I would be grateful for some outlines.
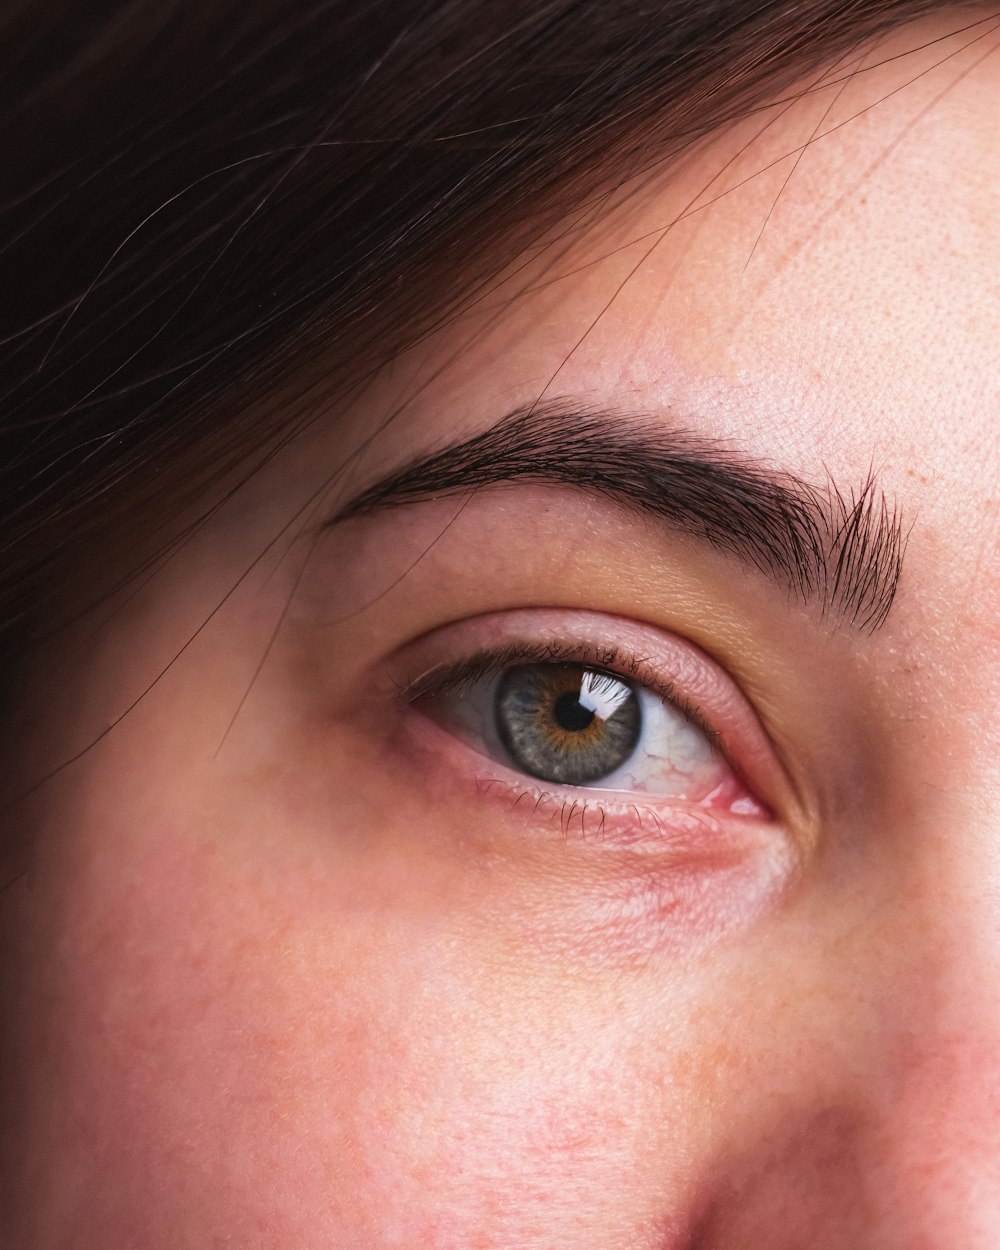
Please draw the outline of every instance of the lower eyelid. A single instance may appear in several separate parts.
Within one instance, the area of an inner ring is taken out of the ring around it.
[[[566,955],[616,964],[661,955],[687,954],[753,922],[800,876],[801,850],[782,824],[679,805],[646,805],[618,795],[584,798],[503,774],[416,710],[410,712],[386,744],[401,770],[395,780],[415,801],[419,821],[407,827],[423,841],[433,831],[436,846],[476,869],[472,882],[481,884],[484,915],[497,906],[496,922],[513,928],[540,960]]]
[[[494,696],[498,675],[481,679],[480,700],[471,700],[464,688],[425,695],[410,706],[420,710],[429,721],[447,728],[448,733],[465,742],[469,750],[507,769],[516,782],[529,786],[556,787],[569,804],[594,800],[630,802],[647,807],[651,805],[686,805],[698,808],[709,807],[760,819],[770,818],[767,808],[756,800],[701,729],[683,720],[679,713],[654,692],[639,687],[639,697],[643,712],[643,738],[668,736],[668,746],[677,747],[677,734],[693,739],[691,767],[686,770],[682,764],[657,767],[657,757],[648,740],[644,752],[637,751],[633,757],[602,778],[580,785],[566,786],[527,774],[510,757],[487,710]],[[431,709],[439,712],[438,716],[430,715]]]
[[[731,856],[738,846],[745,849],[758,842],[762,826],[775,827],[772,814],[748,796],[751,810],[720,810],[663,796],[572,787],[553,787],[494,764],[418,710],[413,709],[402,749],[409,754],[421,784],[433,786],[442,803],[472,804],[494,810],[510,831],[521,834],[541,829],[564,838],[580,837],[631,850],[686,857],[711,858],[720,853]],[[734,777],[732,802],[747,794]]]
[[[698,859],[732,858],[736,850],[758,842],[759,829],[749,836],[749,827],[734,837],[729,824],[760,822],[732,822],[704,808],[675,804],[671,806],[624,801],[611,795],[574,794],[518,784],[506,778],[482,775],[474,780],[478,798],[495,803],[525,826],[543,824],[566,838],[575,837],[623,850]]]

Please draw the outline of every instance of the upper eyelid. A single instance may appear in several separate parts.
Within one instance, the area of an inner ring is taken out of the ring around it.
[[[819,599],[824,614],[840,614],[862,633],[878,631],[890,612],[901,575],[906,539],[896,505],[883,494],[873,469],[860,485],[848,491],[829,481],[825,488],[814,487],[786,472],[772,472],[721,442],[683,430],[667,429],[644,414],[595,409],[566,400],[550,400],[511,412],[483,432],[402,467],[363,491],[326,523],[328,527],[368,513],[521,480],[567,485],[627,504],[679,531],[704,539],[751,568],[784,581],[801,600]]]
[[[582,663],[643,686],[671,704],[710,741],[714,748],[724,755],[721,732],[675,683],[659,678],[648,660],[625,656],[616,650],[612,655],[607,648],[592,648],[579,644],[560,645],[552,644],[513,643],[498,651],[481,651],[458,663],[450,670],[443,665],[422,675],[403,695],[410,702],[425,695],[441,692],[493,675],[498,675],[507,667],[520,663]]]

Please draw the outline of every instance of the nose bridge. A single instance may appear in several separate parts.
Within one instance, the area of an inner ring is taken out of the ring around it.
[[[872,1092],[880,1109],[872,1137],[872,1177],[886,1223],[883,1244],[893,1250],[936,1250],[959,1245],[965,1250],[996,1250],[1000,1245],[1000,821],[991,804],[962,804],[962,817],[940,823],[934,835],[914,847],[913,875],[906,874],[898,903],[898,959],[887,954],[882,990],[886,1063]]]

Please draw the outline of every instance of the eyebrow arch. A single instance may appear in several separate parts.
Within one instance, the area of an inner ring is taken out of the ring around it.
[[[604,497],[706,543],[781,584],[802,601],[818,603],[824,615],[835,614],[861,632],[872,633],[885,622],[900,580],[905,543],[897,508],[889,503],[872,470],[858,488],[845,494],[831,481],[821,488],[741,454],[723,441],[668,427],[646,414],[594,408],[561,400],[515,410],[484,431],[408,463],[371,486],[341,508],[327,526],[385,509],[470,493],[491,485],[524,481],[568,486]]]

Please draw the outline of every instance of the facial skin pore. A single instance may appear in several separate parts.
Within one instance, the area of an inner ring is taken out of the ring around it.
[[[742,121],[672,167],[573,213],[541,251],[500,278],[491,294],[379,373],[348,411],[330,414],[251,481],[141,589],[85,621],[42,661],[23,714],[26,776],[87,750],[18,808],[28,868],[3,895],[7,1103],[0,1243],[24,1250],[219,1246],[404,1250],[995,1250],[1000,1241],[1000,490],[998,347],[1000,340],[1000,36],[993,22],[951,15],[910,28],[809,80],[813,90]],[[596,490],[523,477],[331,520],[387,475],[541,402],[598,409],[664,433],[683,430],[829,502],[832,481],[848,505],[874,474],[907,543],[896,597],[879,629],[863,627],[738,556]],[[756,815],[652,793],[569,792],[521,775],[454,728],[434,676],[479,651],[528,642],[576,647],[607,668],[641,662],[641,684],[668,679],[718,738],[727,775],[755,798]]]

